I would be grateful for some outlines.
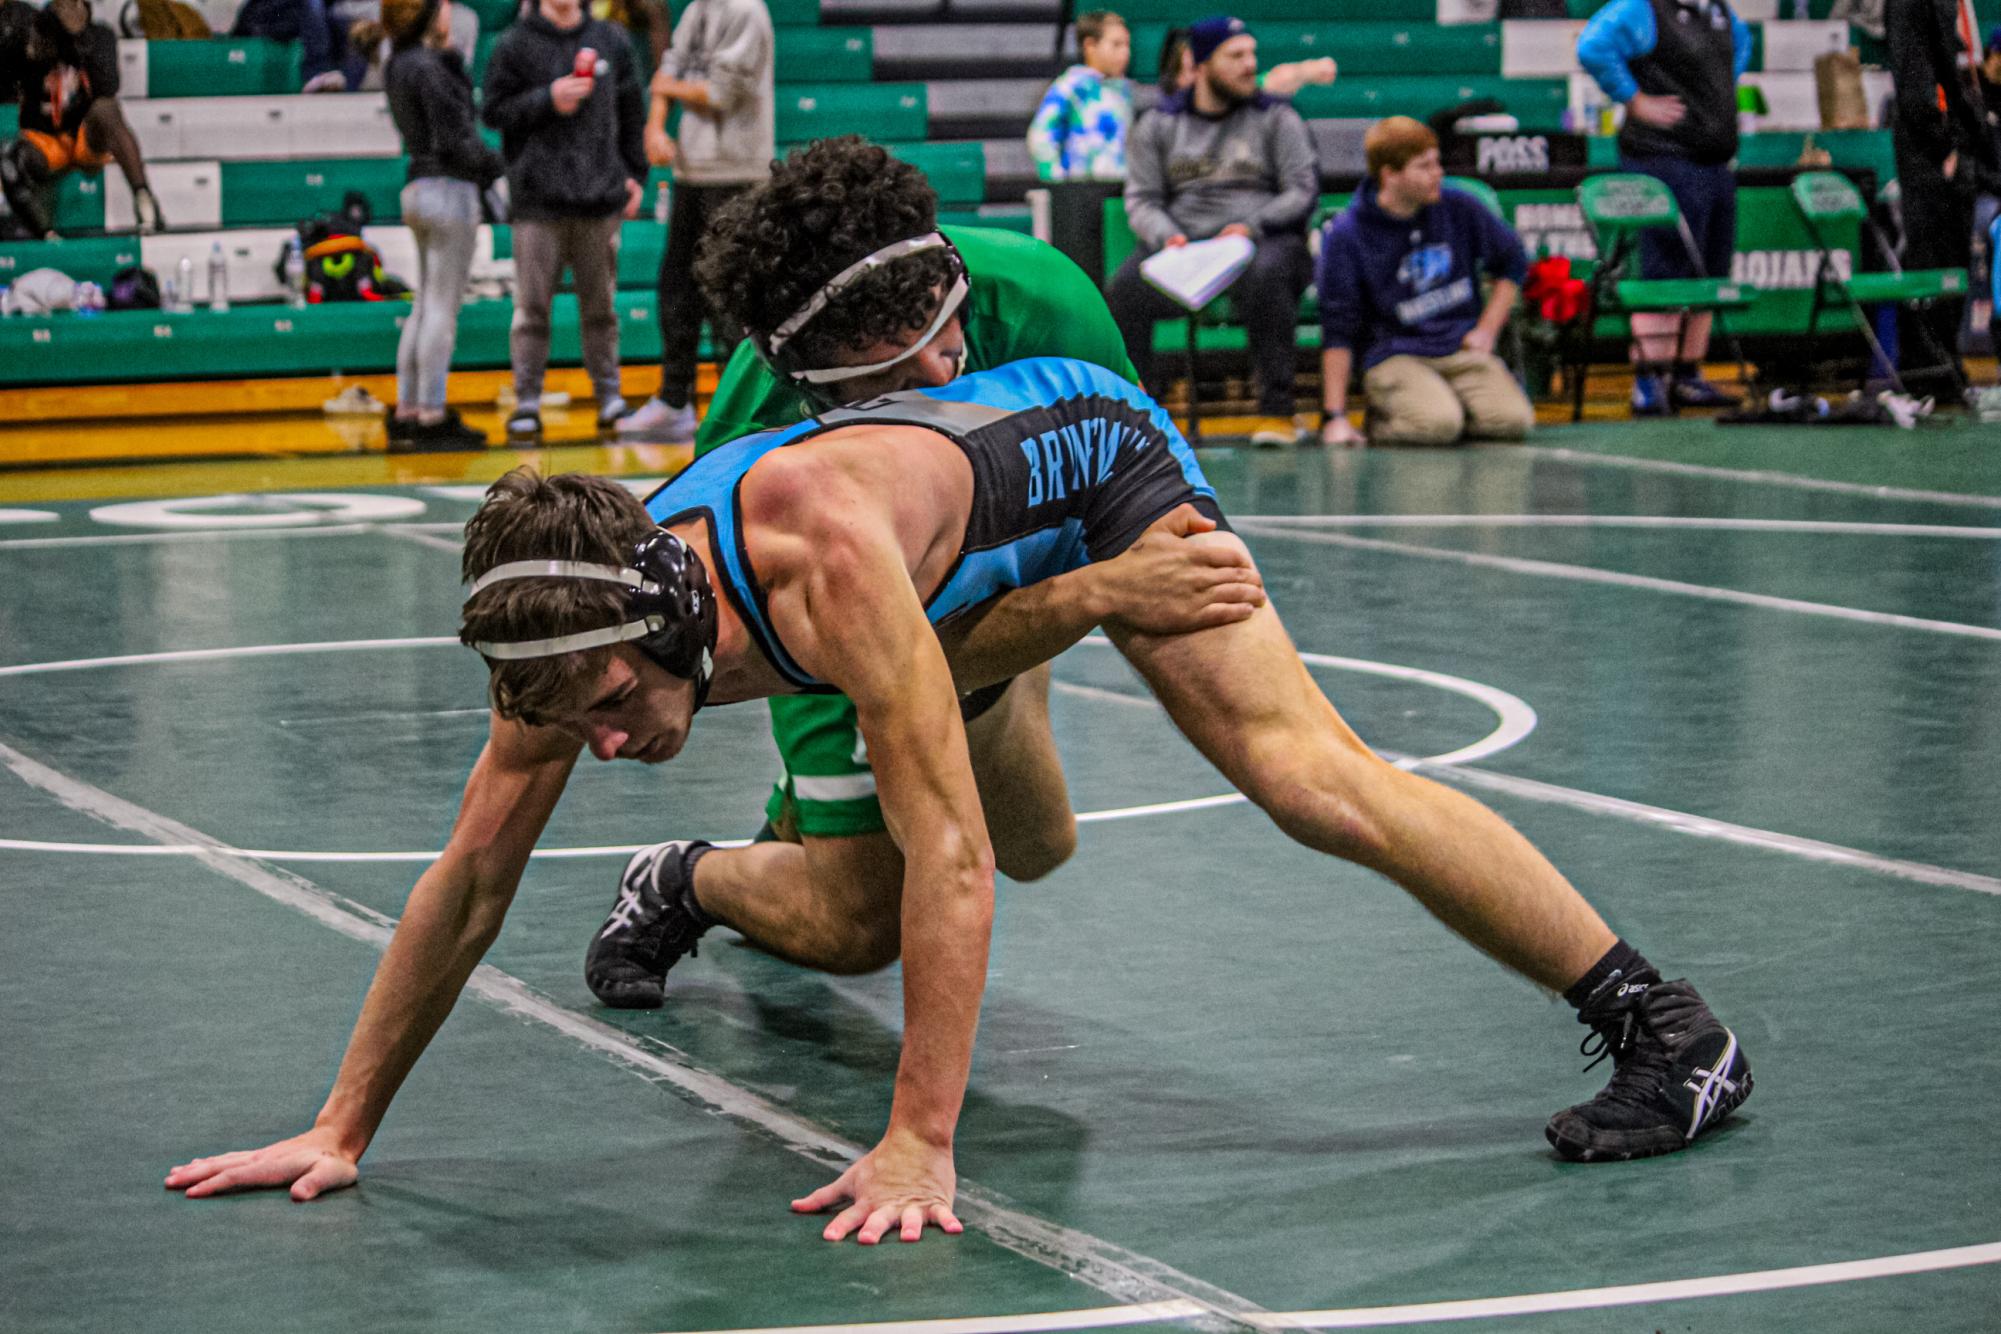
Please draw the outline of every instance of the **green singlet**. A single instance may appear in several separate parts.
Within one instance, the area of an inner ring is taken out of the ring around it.
[[[1026,357],[1061,356],[1094,362],[1137,384],[1137,377],[1100,291],[1076,264],[1049,245],[1014,232],[987,228],[944,227],[939,229],[959,251],[967,270],[970,290],[962,309],[969,372],[986,370]],[[886,829],[852,702],[839,695],[793,695],[769,699],[774,735],[785,769],[767,807],[768,819],[786,836],[836,837],[875,833]],[[739,346],[726,367],[696,438],[697,457],[744,434],[793,425],[813,414],[813,405],[797,390],[777,378],[746,343]]]

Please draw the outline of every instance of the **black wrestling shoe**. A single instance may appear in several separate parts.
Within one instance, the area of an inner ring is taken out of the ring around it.
[[[610,916],[588,947],[585,963],[586,981],[593,993],[608,1006],[634,1009],[657,1008],[664,1003],[664,975],[682,956],[697,954],[697,941],[716,922],[694,902],[692,869],[696,854],[713,846],[701,840],[670,841],[640,850],[627,862]]]
[[[1584,1162],[1625,1160],[1681,1150],[1739,1106],[1753,1091],[1749,1064],[1734,1034],[1722,1025],[1686,980],[1664,982],[1649,968],[1632,980],[1619,982],[1586,1002],[1578,1018],[1594,1030],[1581,1045],[1582,1054],[1613,1058],[1615,1069],[1609,1084],[1593,1099],[1555,1114],[1546,1128],[1546,1136],[1561,1158]]]

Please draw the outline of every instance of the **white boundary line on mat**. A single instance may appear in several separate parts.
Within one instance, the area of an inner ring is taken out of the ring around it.
[[[1437,514],[1363,514],[1235,517],[1232,521],[1270,528],[1580,528],[1717,531],[1855,536],[1888,536],[2001,541],[2001,525],[1979,526],[1652,515],[1607,515],[1583,513],[1441,513]]]
[[[1564,463],[1623,468],[1702,478],[1889,500],[2001,509],[2001,496],[1883,486],[1839,481],[1781,472],[1729,468],[1599,453],[1556,446],[1514,445],[1491,447],[1491,452]]]
[[[1536,713],[1525,701],[1493,686],[1423,669],[1359,659],[1308,653],[1301,657],[1312,664],[1415,682],[1474,699],[1495,712],[1496,728],[1476,742],[1418,762],[1444,765],[1486,758],[1517,744],[1536,727]],[[413,638],[248,646],[68,660],[0,669],[0,676],[91,670],[96,668],[322,652],[434,647],[458,642],[449,638]],[[155,843],[118,844],[47,841],[0,837],[0,850],[85,855],[138,856],[194,856],[203,849],[201,844]],[[321,851],[274,849],[236,849],[241,855],[267,861],[289,863],[429,863],[440,854],[436,851]],[[1096,823],[1186,812],[1237,804],[1247,800],[1239,793],[1226,794],[1078,813],[1078,823]],[[536,860],[629,856],[643,845],[605,845],[538,849],[530,854]],[[1152,699],[1084,686],[1059,686],[1078,694],[1158,707]],[[1110,646],[1101,634],[1083,641],[1096,646]]]
[[[1779,611],[1950,636],[2001,641],[2001,628],[1917,617],[1606,570],[1597,567],[1472,552],[1242,520],[1233,522],[1239,532],[1260,537],[1336,546],[1454,563],[1524,575],[1616,586]]]
[[[807,1119],[721,1077],[696,1068],[665,1044],[644,1043],[612,1025],[555,1003],[513,976],[482,962],[467,981],[466,990],[499,1009],[552,1029],[606,1058],[676,1087],[692,1102],[756,1130],[794,1154],[838,1172],[862,1156],[865,1147],[842,1139]],[[955,1212],[1000,1247],[1063,1273],[1126,1305],[1180,1302],[1216,1329],[1241,1328],[1262,1308],[1244,1298],[1110,1242],[1027,1213],[998,1194],[961,1179]],[[386,946],[395,923],[392,918],[215,839],[198,830],[64,774],[1,742],[0,763],[24,782],[94,820],[160,842],[198,846],[196,859],[209,869],[350,938],[380,949]]]

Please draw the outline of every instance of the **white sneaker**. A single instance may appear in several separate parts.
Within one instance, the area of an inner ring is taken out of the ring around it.
[[[571,396],[567,391],[557,390],[544,390],[537,401],[537,405],[542,408],[561,408],[569,406],[572,400]],[[511,383],[506,383],[496,392],[495,406],[503,412],[511,409],[517,405],[515,389]]]
[[[1935,401],[1932,397],[1919,398],[1906,394],[1899,394],[1893,391],[1884,391],[1878,395],[1878,402],[1890,415],[1897,426],[1903,429],[1914,429],[1918,421],[1930,416],[1935,408]]]
[[[328,70],[305,82],[301,90],[302,93],[313,94],[346,92],[347,86],[344,74],[338,70]]]
[[[377,416],[387,412],[389,406],[378,399],[363,385],[351,385],[323,403],[323,411],[329,415],[358,415]]]
[[[598,426],[601,431],[610,429],[632,413],[631,407],[623,397],[615,395],[611,399],[600,402],[597,415]]]
[[[620,438],[647,442],[672,444],[691,442],[695,436],[696,418],[692,404],[673,408],[657,397],[652,397],[638,409],[617,422],[616,431]]]
[[[1253,446],[1268,447],[1279,447],[1296,445],[1302,440],[1304,433],[1297,419],[1283,416],[1259,416],[1249,437]]]

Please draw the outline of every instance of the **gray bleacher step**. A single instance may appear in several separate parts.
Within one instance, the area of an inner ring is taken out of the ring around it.
[[[994,202],[1023,200],[1027,191],[1038,183],[1036,169],[1022,137],[987,139],[978,142],[984,158],[986,199]]]
[[[926,19],[942,20],[945,16],[943,0],[821,0],[821,23],[837,25],[862,24],[879,22],[887,24],[906,23]]]
[[[1059,10],[1057,0],[821,0],[821,23],[826,24],[875,24],[892,25],[919,22],[969,24],[1014,22],[1045,24],[1052,44]]]
[[[925,85],[931,136],[941,138],[999,138],[1011,135],[1023,135],[1049,83],[1045,78],[936,80]]]
[[[947,0],[946,11],[952,18],[964,21],[1040,21],[1051,25],[1051,35],[1060,10],[1058,0]],[[1082,5],[1076,8],[1081,13]]]
[[[1050,24],[937,24],[882,25],[873,29],[873,60],[876,79],[915,80],[1009,74],[1050,78],[1058,71]]]
[[[1358,177],[1366,175],[1366,160],[1363,145],[1367,131],[1375,122],[1368,119],[1346,118],[1317,118],[1305,122],[1314,142],[1319,169],[1323,177]]]

